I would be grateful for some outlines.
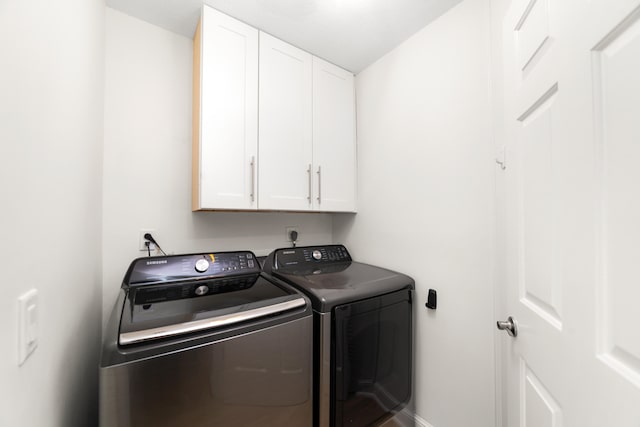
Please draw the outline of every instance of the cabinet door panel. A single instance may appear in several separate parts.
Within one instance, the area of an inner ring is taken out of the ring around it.
[[[257,209],[255,188],[256,184],[255,169],[257,165],[257,145],[258,47],[258,30],[205,6],[203,10],[202,33],[201,81],[200,150],[199,160],[200,176],[199,196],[201,209]]]
[[[314,204],[315,210],[355,212],[356,192],[356,159],[354,78],[351,73],[314,56],[313,61],[313,150],[314,170],[316,182]]]
[[[312,64],[311,55],[262,32],[260,36],[259,135],[259,155],[260,159],[259,176],[259,191],[260,209],[287,210],[309,210],[312,185],[310,181],[312,175],[308,170],[312,162],[312,130],[311,126]]]

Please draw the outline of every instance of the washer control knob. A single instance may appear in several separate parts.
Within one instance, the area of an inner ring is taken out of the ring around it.
[[[199,296],[205,295],[207,294],[209,289],[208,286],[204,285],[201,285],[195,289],[195,294]]]
[[[201,273],[207,271],[207,270],[209,267],[209,263],[206,259],[202,258],[196,261],[195,268],[196,271]]]
[[[313,258],[317,260],[320,260],[322,257],[322,253],[318,250],[314,250],[312,253]]]

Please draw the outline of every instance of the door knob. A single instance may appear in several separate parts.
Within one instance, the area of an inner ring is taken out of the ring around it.
[[[506,330],[508,334],[512,337],[516,337],[518,332],[517,329],[517,325],[514,319],[513,319],[510,315],[506,321],[497,321],[497,328],[500,330]]]

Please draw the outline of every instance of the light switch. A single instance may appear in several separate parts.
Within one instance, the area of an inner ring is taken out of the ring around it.
[[[21,366],[25,361],[33,352],[37,348],[38,330],[38,294],[36,289],[32,289],[18,298],[18,349],[18,362]]]

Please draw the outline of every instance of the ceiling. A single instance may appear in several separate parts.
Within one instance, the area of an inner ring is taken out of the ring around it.
[[[462,0],[204,0],[204,2],[217,9],[315,55],[355,73],[359,72]],[[203,0],[106,0],[107,6],[192,39]]]

